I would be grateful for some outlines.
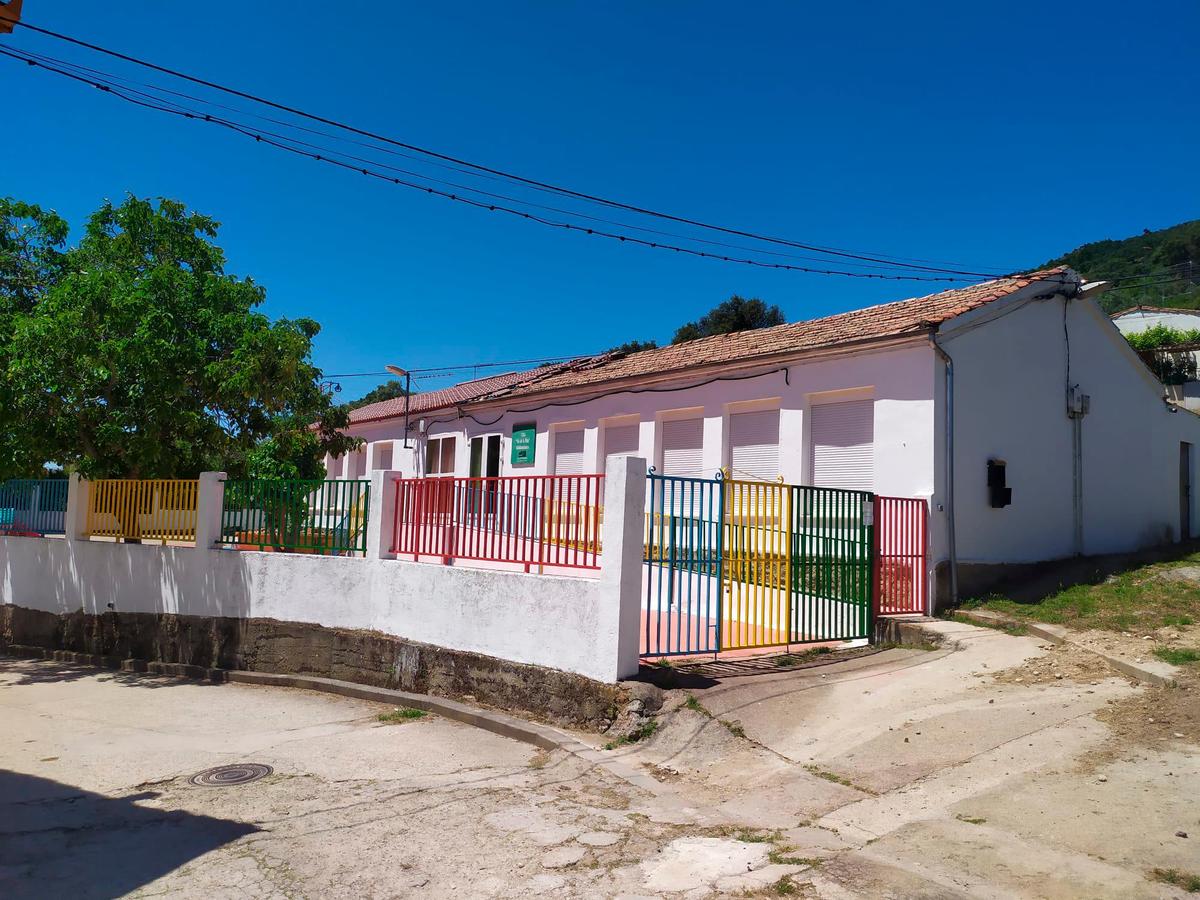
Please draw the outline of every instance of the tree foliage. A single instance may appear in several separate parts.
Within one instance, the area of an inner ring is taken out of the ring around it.
[[[1099,297],[1102,306],[1108,313],[1138,305],[1184,308],[1200,308],[1200,220],[1194,220],[1156,231],[1146,230],[1141,234],[1120,240],[1105,240],[1086,244],[1050,262],[1046,266],[1069,265],[1089,280],[1117,280],[1115,286]]]
[[[783,324],[787,321],[777,305],[768,305],[758,298],[743,298],[735,294],[711,310],[698,320],[684,324],[678,328],[672,340],[674,344],[714,335],[731,333],[768,327]]]
[[[1126,334],[1126,339],[1144,361],[1164,384],[1183,384],[1197,379],[1197,363],[1195,347],[1200,344],[1200,329],[1177,329],[1159,323],[1141,332]]]
[[[603,352],[615,354],[626,355],[647,350],[656,349],[658,346],[657,342],[653,340],[646,341],[636,340],[630,340],[611,348]]]
[[[215,243],[219,223],[174,201],[128,198],[118,206],[106,201],[89,219],[78,246],[62,251],[67,227],[58,216],[7,200],[0,223],[0,305],[8,320],[0,334],[0,377],[18,425],[16,438],[28,458],[53,461],[92,477],[193,477],[202,470],[224,469],[234,476],[275,472],[292,477],[316,477],[325,451],[340,452],[357,443],[336,431],[347,424],[347,415],[319,386],[321,372],[311,362],[312,342],[320,327],[312,319],[272,320],[258,311],[266,292],[251,279],[225,274],[223,252]],[[11,474],[27,463],[11,451],[0,463]]]
[[[359,399],[348,403],[346,408],[353,410],[374,403],[390,399],[401,398],[405,395],[405,387],[403,382],[397,379],[391,379],[378,386]]]

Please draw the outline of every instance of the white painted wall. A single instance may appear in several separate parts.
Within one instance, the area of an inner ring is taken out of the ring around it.
[[[938,366],[929,343],[923,339],[887,349],[840,353],[823,358],[789,362],[786,376],[779,363],[754,370],[718,373],[738,378],[694,387],[714,374],[691,375],[654,385],[655,392],[632,393],[627,391],[576,403],[575,399],[533,410],[543,402],[535,400],[473,409],[472,418],[461,418],[452,410],[426,417],[428,436],[455,434],[459,436],[457,476],[468,473],[468,440],[476,435],[502,435],[501,475],[552,473],[552,432],[557,426],[580,422],[585,430],[585,471],[603,471],[601,427],[610,419],[626,425],[632,418],[640,423],[640,452],[652,465],[661,467],[661,421],[685,410],[698,412],[704,419],[704,467],[711,475],[728,463],[728,418],[730,413],[772,404],[780,409],[780,463],[785,482],[806,484],[809,480],[808,411],[812,403],[863,396],[875,400],[875,491],[898,496],[929,496],[934,487],[934,395]],[[510,463],[512,426],[533,422],[538,427],[534,465],[514,467]],[[402,437],[403,423],[399,420],[366,424],[352,430],[370,442]],[[420,452],[405,465],[397,452],[392,465],[409,477],[420,473]]]
[[[129,544],[85,540],[0,537],[0,602],[55,613],[107,611],[274,619],[353,629],[370,629],[419,642],[572,672],[608,683],[637,673],[638,653],[645,460],[629,458],[615,461],[606,474],[604,553],[599,576],[587,580],[375,558],[390,544],[387,483],[376,477],[367,559],[213,549]],[[201,513],[206,522],[216,516],[217,529],[206,526],[210,539],[219,534],[220,485],[214,472],[202,479]],[[73,510],[79,507],[78,495],[70,502]]]
[[[1064,301],[1059,298],[998,303],[956,319],[939,340],[954,360],[955,398],[955,506],[958,556],[961,563],[1019,563],[1061,558],[1074,554],[1071,421],[1066,415],[1067,341],[1064,332]],[[1200,442],[1200,418],[1163,402],[1163,390],[1093,300],[1071,300],[1066,310],[1066,334],[1069,338],[1070,380],[1091,397],[1091,412],[1083,419],[1083,554],[1127,552],[1179,537],[1179,441]],[[985,464],[993,457],[1005,460],[1014,502],[1008,508],[992,509],[988,501]],[[932,515],[934,557],[945,558],[945,516]],[[1197,532],[1194,490],[1192,532]]]

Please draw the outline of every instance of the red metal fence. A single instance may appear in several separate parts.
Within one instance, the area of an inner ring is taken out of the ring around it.
[[[439,557],[445,564],[455,559],[521,564],[529,572],[534,566],[597,570],[600,564],[603,491],[603,474],[586,475],[400,479],[396,484],[396,505],[392,552],[418,559],[423,556]]]
[[[928,577],[926,560],[928,508],[926,500],[878,496],[874,500],[874,524],[876,540],[875,561],[875,609],[877,615],[922,614],[927,612]]]

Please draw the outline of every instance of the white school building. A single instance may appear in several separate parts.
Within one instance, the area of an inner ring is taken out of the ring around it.
[[[1104,286],[1086,286],[1071,269],[1061,268],[872,307],[816,320],[721,336],[625,355],[614,353],[468,382],[446,390],[391,400],[354,410],[350,431],[367,443],[348,458],[326,460],[330,478],[356,478],[379,469],[400,470],[406,478],[599,473],[612,455],[641,455],[660,474],[711,478],[720,469],[734,478],[853,489],[928,501],[930,594],[947,603],[957,574],[958,596],[966,598],[1010,565],[1129,551],[1191,537],[1197,532],[1193,483],[1200,417],[1168,401],[1167,393],[1094,300]]]

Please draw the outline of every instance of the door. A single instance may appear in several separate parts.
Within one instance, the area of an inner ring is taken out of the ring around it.
[[[499,477],[500,467],[501,437],[497,434],[484,436],[474,437],[470,441],[469,478],[479,478],[493,479]],[[470,511],[473,516],[489,515],[494,512],[497,484],[492,481],[486,481],[481,484],[469,482],[467,502]]]
[[[1179,469],[1180,493],[1180,541],[1187,541],[1191,536],[1191,458],[1192,444],[1187,442],[1180,442]]]

